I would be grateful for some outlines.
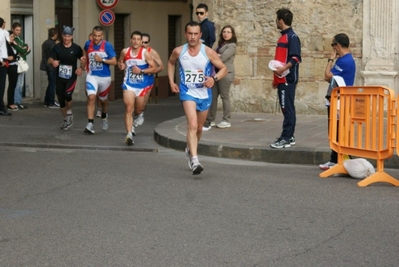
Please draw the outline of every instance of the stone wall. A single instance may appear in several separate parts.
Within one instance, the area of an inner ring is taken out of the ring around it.
[[[231,88],[231,94],[233,111],[242,112],[275,112],[277,92],[271,86],[273,74],[268,68],[268,63],[274,56],[276,42],[280,35],[275,22],[276,17],[275,13],[279,8],[286,7],[294,13],[293,28],[301,40],[302,50],[302,62],[300,66],[300,81],[297,86],[296,99],[297,112],[301,114],[325,114],[325,92],[328,85],[324,80],[324,71],[331,48],[330,44],[333,36],[338,33],[344,32],[350,37],[351,49],[357,64],[357,74],[355,84],[360,85],[364,83],[360,74],[362,50],[363,10],[363,0],[297,0],[293,1],[283,0],[279,1],[269,0],[214,0],[212,1],[203,1],[209,5],[210,19],[216,23],[217,40],[222,26],[229,24],[235,28],[238,38],[238,48],[235,61],[236,73],[236,78]],[[199,2],[195,1],[194,9]]]

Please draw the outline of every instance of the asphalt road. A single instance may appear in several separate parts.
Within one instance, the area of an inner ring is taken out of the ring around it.
[[[147,142],[157,150],[138,151],[92,150],[67,148],[13,147],[0,147],[0,266],[233,266],[397,266],[399,261],[397,215],[399,201],[397,188],[384,184],[378,184],[364,188],[357,187],[357,180],[345,177],[318,178],[319,170],[313,166],[274,164],[207,157],[200,157],[205,169],[201,176],[193,176],[187,166],[187,159],[183,152],[162,148],[152,141],[151,115],[161,120],[173,115],[162,117],[170,107],[158,108],[163,114],[158,115],[149,108],[149,121],[142,126],[140,144]],[[398,170],[385,170],[395,177],[399,176]],[[182,116],[181,110],[177,109],[171,113]]]

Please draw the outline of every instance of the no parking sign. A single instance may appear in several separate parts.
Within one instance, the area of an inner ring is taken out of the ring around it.
[[[115,15],[112,10],[106,9],[102,11],[101,11],[99,15],[99,20],[103,26],[109,26],[113,24],[115,20]]]

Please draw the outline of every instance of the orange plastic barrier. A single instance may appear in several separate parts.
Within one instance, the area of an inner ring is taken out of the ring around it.
[[[353,86],[351,87],[340,87],[333,90],[331,97],[329,135],[331,149],[338,153],[338,163],[332,168],[321,173],[320,177],[325,178],[337,173],[347,173],[343,165],[343,157],[345,154],[364,158],[375,159],[377,164],[376,173],[359,182],[358,186],[364,187],[377,182],[386,182],[399,187],[399,181],[384,172],[384,160],[392,156],[395,144],[395,120],[396,114],[394,93],[392,89],[380,86]],[[339,127],[339,134],[337,134],[337,127]]]

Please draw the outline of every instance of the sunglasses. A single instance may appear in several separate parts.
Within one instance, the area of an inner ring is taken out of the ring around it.
[[[206,13],[204,12],[196,12],[197,17],[199,15],[204,15]]]
[[[141,42],[144,44],[148,44],[150,42],[146,41]]]
[[[337,45],[337,43],[331,43],[332,48],[333,47]]]

